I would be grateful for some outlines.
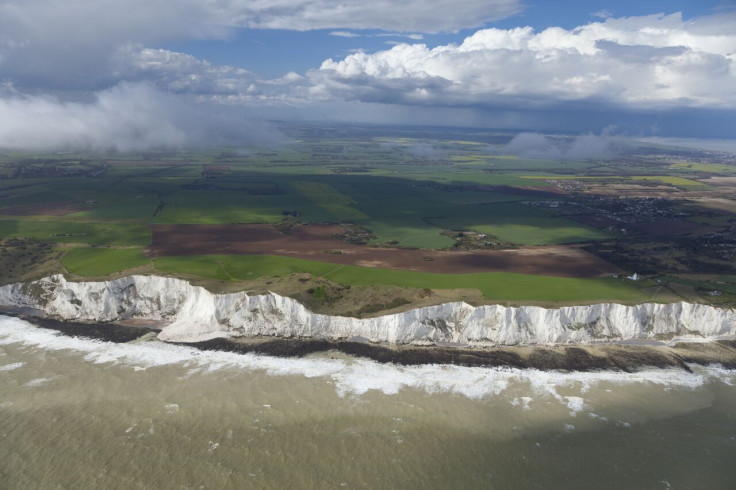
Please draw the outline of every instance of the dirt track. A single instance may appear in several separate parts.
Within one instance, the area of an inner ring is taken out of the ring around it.
[[[446,251],[379,248],[347,244],[330,237],[343,229],[336,225],[314,225],[293,227],[291,235],[284,235],[271,225],[154,225],[152,244],[146,252],[150,257],[210,254],[245,255],[250,254],[268,254],[350,265],[441,273],[467,273],[500,271],[566,277],[596,277],[620,272],[616,267],[594,255],[575,247],[563,246],[531,247],[509,250]]]

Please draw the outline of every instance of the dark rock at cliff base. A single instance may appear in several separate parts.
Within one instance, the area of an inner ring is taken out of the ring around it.
[[[449,364],[473,367],[506,367],[569,371],[597,371],[606,370],[631,372],[645,368],[676,368],[690,371],[688,363],[703,364],[720,364],[727,368],[736,369],[736,341],[723,341],[699,344],[682,343],[673,347],[661,346],[640,346],[601,344],[580,346],[469,348],[430,346],[389,346],[358,342],[298,339],[259,339],[237,340],[220,338],[196,343],[183,343],[179,344],[206,350],[214,350],[241,353],[251,353],[285,357],[302,357],[310,354],[336,352],[356,357],[368,358],[378,362],[405,365],[434,364]],[[690,350],[691,345],[698,347]]]
[[[75,337],[82,337],[118,343],[124,343],[133,341],[153,331],[152,329],[146,327],[138,326],[123,325],[116,323],[87,323],[64,321],[36,316],[16,315],[8,315],[15,316],[34,325],[39,327],[58,331],[65,335]]]
[[[475,348],[461,347],[392,345],[350,341],[335,341],[316,339],[270,338],[233,339],[220,338],[194,343],[173,343],[198,349],[230,352],[243,354],[250,353],[281,357],[303,357],[309,355],[335,353],[401,365],[448,364],[472,367],[503,367],[569,371],[599,371],[606,370],[631,372],[645,368],[676,368],[690,371],[688,364],[719,364],[728,369],[736,369],[736,340],[723,340],[704,343],[679,343],[672,346],[598,344],[590,345],[495,347]],[[122,343],[138,340],[156,330],[143,326],[123,325],[115,323],[85,323],[64,321],[34,316],[14,315],[39,327],[58,331],[66,335]]]

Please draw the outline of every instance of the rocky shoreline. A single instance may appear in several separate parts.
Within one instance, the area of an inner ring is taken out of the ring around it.
[[[646,368],[673,368],[690,371],[689,364],[707,365],[718,364],[728,369],[736,369],[736,340],[720,340],[708,342],[682,342],[671,345],[587,344],[574,345],[538,346],[460,347],[392,345],[364,342],[290,338],[259,337],[246,339],[217,338],[199,342],[168,342],[175,345],[182,345],[204,350],[259,354],[280,357],[302,357],[312,355],[345,355],[401,365],[448,364],[472,367],[506,367],[526,369],[572,371],[617,371],[632,372]],[[3,313],[8,316],[15,316],[38,327],[55,330],[65,335],[121,343],[155,339],[156,330],[149,327],[106,322],[92,323],[64,321],[31,315]]]
[[[624,305],[609,303],[548,309],[538,307],[472,306],[465,303],[446,303],[378,317],[362,319],[315,314],[293,299],[271,293],[255,295],[244,292],[219,295],[181,280],[152,276],[133,276],[105,282],[71,282],[59,275],[28,283],[0,287],[0,309],[35,325],[71,335],[121,343],[154,340],[201,349],[289,357],[346,355],[402,365],[439,364],[574,371],[614,370],[633,371],[648,367],[668,367],[688,370],[691,364],[717,364],[736,370],[736,311],[689,303]]]

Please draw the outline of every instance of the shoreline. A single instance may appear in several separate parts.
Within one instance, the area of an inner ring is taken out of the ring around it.
[[[157,276],[133,276],[105,282],[71,282],[61,275],[54,275],[37,281],[0,287],[0,306],[16,312],[91,323],[114,322],[129,324],[129,319],[147,320],[152,328],[162,327],[158,337],[161,341],[191,343],[218,338],[254,338],[317,339],[370,341],[378,345],[395,344],[415,346],[431,345],[459,347],[593,344],[620,341],[696,342],[736,338],[736,310],[717,308],[697,303],[643,303],[631,306],[614,303],[605,303],[556,308],[526,307],[507,307],[502,304],[475,306],[463,301],[451,302],[368,318],[358,318],[315,313],[297,299],[272,293],[255,294],[244,291],[230,294],[214,294],[203,288],[181,280]]]
[[[451,347],[435,345],[427,346],[380,344],[347,340],[336,341],[323,339],[264,337],[255,337],[244,339],[220,338],[199,342],[165,342],[172,345],[179,345],[204,350],[263,355],[286,358],[299,358],[311,355],[345,355],[399,365],[444,364],[471,367],[502,367],[573,372],[598,371],[634,372],[646,368],[675,368],[690,372],[689,364],[718,364],[727,369],[736,369],[736,340],[717,340],[709,342],[680,342],[670,346],[615,344],[571,344],[547,346]],[[90,323],[63,321],[40,316],[5,312],[2,315],[21,319],[37,327],[54,330],[64,335],[120,343],[130,343],[149,340],[158,330],[147,326],[116,323]]]

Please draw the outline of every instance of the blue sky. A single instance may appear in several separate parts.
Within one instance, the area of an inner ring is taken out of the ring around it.
[[[95,0],[4,0],[0,5],[0,147],[46,148],[59,147],[119,148],[195,144],[238,139],[244,144],[274,136],[267,120],[318,120],[496,127],[523,130],[582,132],[617,132],[627,135],[736,138],[736,2],[724,0],[619,1],[465,0],[269,0]]]
[[[268,77],[278,77],[292,71],[301,72],[319,66],[324,59],[344,57],[357,49],[372,51],[386,49],[390,42],[407,41],[405,37],[378,30],[344,30],[361,35],[358,37],[342,37],[329,34],[343,29],[335,28],[309,31],[254,29],[237,29],[225,39],[200,40],[166,44],[159,47],[185,52],[214,63],[238,66]],[[600,21],[605,14],[616,17],[649,15],[662,12],[666,13],[681,12],[686,19],[707,15],[736,4],[719,0],[639,0],[621,0],[616,2],[599,0],[568,0],[555,2],[540,0],[526,1],[522,11],[505,19],[486,23],[485,26],[506,29],[522,26],[530,26],[539,31],[555,26],[571,29],[590,22]],[[427,33],[416,32],[423,38],[413,42],[423,42],[430,46],[458,43],[478,29],[466,29],[453,32]]]
[[[562,1],[528,0],[525,9],[516,16],[497,22],[496,27],[508,28],[520,25],[529,25],[537,29],[541,29],[553,26],[558,26],[569,29],[601,18],[598,14],[606,13],[613,17],[643,16],[662,12],[666,13],[681,12],[686,19],[706,15],[720,9],[728,7],[729,2],[718,0],[622,0],[615,1],[595,0],[568,0]]]

